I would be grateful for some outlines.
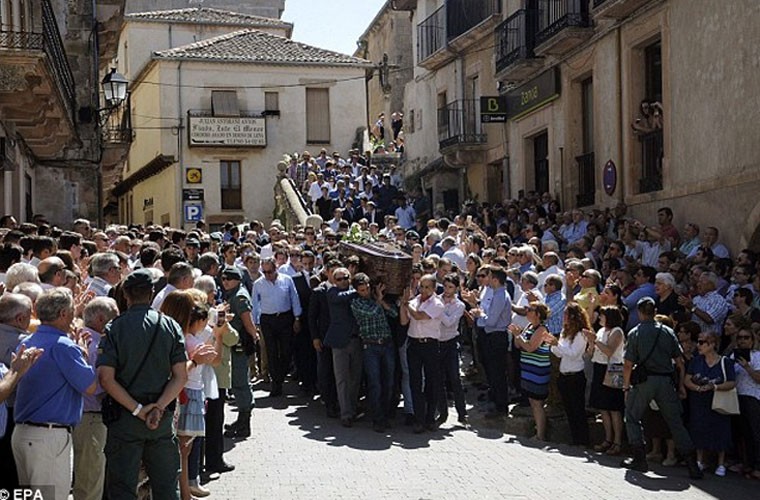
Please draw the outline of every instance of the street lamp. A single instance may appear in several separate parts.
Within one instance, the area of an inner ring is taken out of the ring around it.
[[[106,103],[110,107],[117,107],[126,99],[128,80],[121,74],[116,71],[116,68],[112,68],[110,73],[106,74],[101,83],[103,90]]]

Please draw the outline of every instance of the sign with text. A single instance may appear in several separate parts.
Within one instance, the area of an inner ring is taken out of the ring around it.
[[[507,100],[506,96],[485,96],[480,98],[480,117],[481,123],[503,123],[507,121]]]
[[[540,107],[556,98],[560,95],[560,73],[558,68],[555,67],[550,70],[542,74],[522,85],[514,90],[507,93],[507,116],[510,120],[515,119]]]
[[[204,189],[182,189],[183,197],[183,201],[204,201]]]
[[[266,147],[266,120],[262,117],[227,117],[197,116],[189,115],[189,147]]]

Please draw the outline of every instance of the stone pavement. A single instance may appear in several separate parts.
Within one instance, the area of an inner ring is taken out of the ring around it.
[[[227,460],[237,466],[236,470],[206,484],[212,495],[209,499],[431,499],[435,498],[460,499],[597,499],[686,498],[690,499],[719,498],[747,499],[760,497],[758,482],[743,479],[732,473],[722,479],[708,473],[703,481],[689,481],[685,468],[656,467],[654,472],[642,474],[617,468],[620,458],[605,456],[570,446],[538,443],[506,434],[493,425],[479,418],[477,410],[471,410],[472,428],[468,430],[456,424],[456,412],[452,410],[448,421],[438,432],[416,435],[400,420],[385,434],[375,433],[366,419],[355,423],[353,428],[343,428],[338,420],[326,418],[318,400],[307,406],[308,399],[298,394],[294,383],[285,387],[286,397],[269,399],[264,391],[256,390],[257,406],[253,413],[252,436],[245,441],[227,442],[232,448],[226,455]],[[228,410],[227,421],[231,422],[236,414]],[[468,396],[474,399],[472,387]]]

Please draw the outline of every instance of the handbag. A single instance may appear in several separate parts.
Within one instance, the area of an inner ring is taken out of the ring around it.
[[[655,340],[648,354],[642,362],[638,363],[633,367],[630,378],[630,384],[633,386],[646,382],[648,374],[645,364],[650,358],[658,342],[662,329],[662,325],[659,325],[657,335]]]
[[[108,425],[118,421],[124,408],[122,405],[106,393],[106,394],[101,403],[101,411],[103,423]],[[157,322],[154,328],[151,342],[137,370],[124,388],[128,393],[131,386],[141,371],[152,349],[156,339],[158,326],[160,322]]]
[[[714,390],[713,395],[712,404],[711,406],[712,410],[723,415],[739,415],[740,413],[738,395],[736,388],[735,387],[729,390],[725,391]],[[721,364],[723,375],[723,381],[726,382],[727,380],[725,365],[725,357],[721,357]]]
[[[623,363],[608,363],[603,382],[604,386],[614,389],[622,389],[624,385],[623,374]]]

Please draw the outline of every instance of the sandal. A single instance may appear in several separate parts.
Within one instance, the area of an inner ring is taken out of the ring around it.
[[[604,452],[608,450],[609,448],[613,446],[613,443],[609,441],[605,440],[604,442],[598,445],[594,446],[594,451],[599,452]]]
[[[606,455],[611,456],[617,456],[621,454],[621,445],[619,444],[613,444],[605,451]]]

